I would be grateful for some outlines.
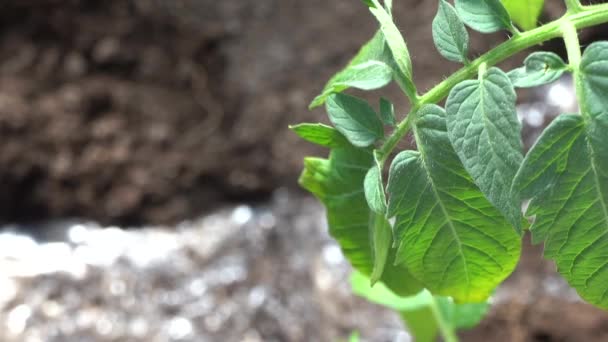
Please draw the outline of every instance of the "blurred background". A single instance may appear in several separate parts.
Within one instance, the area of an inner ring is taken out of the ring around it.
[[[359,0],[1,0],[0,17],[0,341],[340,341],[356,330],[368,341],[410,341],[397,315],[352,296],[348,281],[350,269],[336,244],[327,236],[322,206],[296,186],[304,155],[327,153],[297,139],[287,128],[290,123],[327,121],[323,110],[307,111],[307,106],[333,72],[341,68],[376,29],[376,23]],[[542,248],[530,246],[527,241],[519,268],[496,293],[491,311],[479,327],[463,333],[464,341],[602,341],[608,339],[608,315],[586,304],[555,274],[553,264],[542,260]],[[395,0],[395,16],[410,45],[418,88],[426,90],[459,67],[440,58],[431,41],[431,22],[438,6],[435,0]],[[518,111],[524,126],[524,141],[529,148],[545,125],[559,113],[577,110],[570,81],[567,77],[549,86],[520,93]],[[505,40],[505,34],[473,35],[472,51],[476,56]],[[562,1],[548,0],[541,21],[554,20],[564,12]],[[407,112],[406,102],[395,86],[381,91],[396,103],[401,116]],[[602,26],[582,33],[583,43],[606,38],[608,29]],[[551,40],[542,48],[564,55],[563,43]],[[517,56],[502,65],[506,70],[518,66],[526,55]],[[366,96],[377,102],[377,92]]]

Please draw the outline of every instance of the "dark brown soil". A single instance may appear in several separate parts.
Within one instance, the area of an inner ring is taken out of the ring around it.
[[[191,216],[224,200],[262,198],[279,186],[294,187],[304,154],[321,152],[298,140],[286,127],[293,122],[325,120],[322,110],[310,112],[305,108],[327,78],[341,66],[375,30],[375,22],[359,1],[231,0],[5,0],[0,15],[0,220],[29,220],[53,217],[77,216],[118,223],[167,222]],[[411,48],[420,90],[429,88],[457,65],[443,61],[430,43],[430,24],[436,9],[435,1],[404,0],[396,2],[396,15]],[[498,43],[505,36],[500,34],[474,40],[475,55]],[[550,6],[546,17],[555,17],[562,11],[558,2]],[[393,88],[390,97],[403,108],[404,98]]]

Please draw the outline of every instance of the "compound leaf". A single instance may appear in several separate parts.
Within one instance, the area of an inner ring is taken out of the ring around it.
[[[349,145],[348,140],[338,131],[334,128],[320,123],[304,123],[296,125],[288,127],[303,139],[315,144],[326,147],[333,148],[345,147]]]
[[[491,33],[503,30],[512,30],[512,23],[509,14],[503,5],[500,0],[456,0],[455,3],[457,12],[466,24],[473,29],[482,33]]]
[[[374,164],[372,150],[350,147],[331,149],[329,159],[313,158],[305,158],[305,168],[299,180],[301,186],[312,193],[325,205],[327,212],[327,219],[330,233],[339,243],[345,256],[355,268],[367,276],[371,275],[374,267],[374,256],[373,243],[370,232],[370,222],[375,214],[369,210],[364,193],[363,184],[366,173]],[[418,281],[412,277],[407,269],[389,262],[384,267],[381,279],[387,286],[400,295],[411,295],[420,291],[422,287]],[[391,248],[387,259],[393,260],[395,253]]]
[[[366,147],[371,145],[376,141],[384,137],[384,128],[382,123],[374,111],[367,102],[354,96],[338,93],[327,97],[326,108],[330,120],[339,132],[343,134],[354,146],[361,147]]]
[[[389,217],[396,216],[395,229],[395,238],[399,245],[396,262],[405,265],[433,294],[452,297],[458,302],[480,302],[486,300],[496,286],[510,274],[516,265],[520,251],[520,241],[518,236],[498,210],[493,207],[475,185],[463,167],[451,144],[446,130],[445,113],[441,108],[433,105],[423,107],[419,112],[414,128],[419,152],[405,151],[399,154],[391,165],[387,189]]]
[[[394,106],[390,101],[383,97],[380,100],[380,115],[382,120],[385,125],[391,126],[395,126],[396,124],[396,119],[395,115]]]
[[[608,56],[605,52],[608,43],[603,42],[590,45],[583,56],[577,81],[581,83],[580,104],[582,115],[561,115],[549,126],[526,157],[514,184],[514,189],[520,192],[523,198],[533,198],[526,215],[536,217],[531,229],[535,242],[545,240],[545,255],[555,260],[558,270],[586,301],[608,310],[608,136],[608,110],[604,104],[608,81],[608,74],[605,69],[608,64]]]
[[[523,159],[521,135],[521,125],[517,117],[515,104],[516,95],[508,76],[498,68],[492,68],[481,74],[478,80],[468,80],[460,83],[451,91],[446,104],[448,135],[459,157],[477,185],[487,197],[505,216],[518,232],[521,232],[522,222],[521,208],[517,195],[511,192],[513,179],[519,168]]]
[[[538,19],[542,12],[544,4],[544,0],[502,0],[503,4],[513,20],[518,26],[525,30],[530,30],[536,28],[538,23]]]
[[[515,87],[524,88],[540,86],[551,83],[559,79],[568,68],[567,64],[563,61],[559,55],[551,52],[534,52],[525,59],[524,66],[514,70],[508,73],[509,78]]]
[[[453,7],[446,0],[440,0],[437,14],[433,21],[432,28],[433,39],[436,47],[442,56],[449,60],[457,62],[466,63],[468,54],[469,36],[467,31],[462,21]]]

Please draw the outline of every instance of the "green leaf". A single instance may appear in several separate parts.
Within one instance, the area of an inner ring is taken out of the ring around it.
[[[329,95],[342,92],[350,87],[359,87],[364,90],[370,90],[380,88],[390,81],[386,79],[386,70],[378,65],[385,65],[389,67],[394,77],[398,82],[403,83],[405,78],[398,70],[398,68],[393,60],[392,54],[384,39],[382,32],[378,31],[371,40],[366,43],[344,69],[332,77],[325,86],[321,94],[317,96],[309,106],[310,109],[314,108],[323,104]],[[380,70],[380,76],[369,71],[375,68]]]
[[[520,192],[522,198],[532,198],[526,215],[536,217],[531,229],[534,242],[545,241],[545,255],[555,260],[558,270],[583,299],[608,310],[608,136],[608,109],[605,105],[605,95],[608,88],[608,55],[605,51],[608,43],[594,43],[587,48],[581,62],[577,80],[583,90],[579,93],[582,115],[561,115],[549,126],[526,157],[514,183],[514,189]]]
[[[512,23],[509,14],[503,5],[499,0],[456,0],[455,2],[456,10],[464,22],[473,29],[482,33],[491,33],[503,30],[512,30]]]
[[[582,87],[584,91],[584,100],[581,104],[584,113],[592,118],[587,128],[588,135],[593,151],[597,165],[597,170],[605,175],[608,173],[608,139],[606,138],[608,130],[608,42],[604,41],[594,43],[587,47],[581,60],[580,71],[582,78]]]
[[[346,147],[331,150],[329,159],[311,158],[305,158],[305,168],[299,180],[300,185],[315,195],[326,206],[329,232],[339,243],[345,256],[355,268],[367,276],[371,275],[374,266],[373,243],[369,228],[371,219],[374,214],[370,211],[364,194],[363,184],[366,173],[374,164],[374,159],[371,150]],[[414,279],[406,268],[387,262],[383,271],[381,280],[393,291],[402,295],[409,295],[417,293],[422,289],[420,283]],[[388,260],[394,260],[394,250],[390,250]]]
[[[404,265],[434,294],[452,297],[459,302],[484,302],[496,286],[510,274],[516,265],[520,251],[520,239],[501,214],[490,204],[465,171],[449,140],[446,130],[445,113],[439,106],[424,106],[419,112],[414,131],[420,152],[408,151],[400,153],[394,160],[391,166],[388,183],[388,217],[396,216],[395,237],[399,244],[397,262]]]
[[[381,278],[387,263],[393,242],[392,233],[392,227],[383,214],[373,213],[371,221],[371,225],[373,240],[373,253],[374,263],[372,272],[370,278],[370,282],[372,286],[378,282]]]
[[[343,134],[354,146],[361,147],[367,147],[371,145],[376,141],[384,137],[384,128],[382,123],[374,111],[367,102],[356,97],[344,94],[335,94],[327,97],[326,108],[330,120],[339,132]]]
[[[396,25],[394,23],[391,16],[386,10],[386,9],[379,5],[378,0],[372,0],[376,7],[370,9],[371,12],[376,18],[380,24],[380,29],[389,48],[392,53],[394,61],[399,71],[404,77],[401,81],[400,84],[410,99],[411,98],[416,98],[416,90],[413,82],[411,57],[404,39]]]
[[[394,106],[390,101],[383,97],[380,100],[380,115],[382,120],[385,125],[391,126],[395,126],[396,124],[396,119],[395,115]]]
[[[585,300],[606,309],[608,308],[608,230],[608,175],[597,167],[601,158],[593,156],[593,146],[588,132],[594,128],[586,126],[582,117],[575,115],[561,115],[549,126],[527,156],[514,184],[514,188],[521,191],[523,198],[533,198],[526,215],[536,217],[531,229],[534,242],[545,240],[544,252],[547,257],[555,260],[558,270]],[[604,139],[604,145],[608,144],[608,139]],[[592,127],[598,124],[594,121]]]
[[[585,91],[585,95],[586,101],[585,105],[588,109],[589,115],[598,116],[605,112],[608,107],[608,76],[608,42],[602,41],[593,43],[586,48],[584,52],[580,67],[581,72],[584,76],[582,80]]]
[[[375,163],[367,172],[364,182],[364,187],[366,199],[371,210],[379,214],[386,214],[386,200],[382,178],[382,166],[376,151],[374,151],[374,155]]]
[[[560,205],[567,199],[562,196],[558,198],[550,198],[561,193],[567,194],[571,191],[562,191],[562,189],[572,189],[572,185],[564,187],[559,185],[560,181],[560,175],[564,174],[569,163],[569,159],[581,157],[579,156],[571,156],[574,147],[580,150],[580,142],[576,143],[584,133],[584,123],[579,115],[560,115],[547,127],[537,142],[528,153],[514,180],[513,187],[522,199],[534,198],[527,211],[526,215],[531,216],[540,211],[538,216],[531,228],[533,242],[537,243],[547,238],[553,226],[553,219],[545,220],[542,212],[550,213],[549,210],[540,210],[539,204],[546,203],[551,200]],[[555,207],[550,211],[557,212],[560,207]]]
[[[456,329],[472,327],[479,323],[486,313],[489,306],[487,302],[475,304],[456,304],[449,298],[432,296],[429,291],[424,290],[414,296],[408,297],[399,297],[384,286],[378,285],[371,287],[366,277],[358,272],[354,272],[351,276],[351,284],[354,293],[373,302],[400,312],[406,323],[410,332],[417,342],[427,342],[435,341],[440,331],[440,326],[449,333],[453,333]]]
[[[433,21],[432,28],[433,39],[436,47],[442,56],[449,60],[457,62],[466,63],[468,54],[469,36],[465,26],[453,7],[446,0],[440,0],[437,14]]]
[[[373,249],[374,265],[371,280],[372,285],[376,283],[380,278],[383,272],[392,244],[392,227],[385,217],[386,211],[386,199],[382,177],[382,165],[376,150],[374,156],[375,163],[368,171],[364,180],[364,186],[365,196],[369,207],[374,214],[370,220],[370,227],[373,238]]]
[[[538,23],[538,19],[542,12],[544,4],[544,0],[501,0],[513,20],[520,27],[525,30],[530,30],[536,28]]]
[[[346,147],[350,144],[346,138],[338,131],[332,127],[318,123],[315,124],[311,123],[304,123],[296,125],[288,127],[303,139],[312,143],[322,146],[332,148]]]
[[[440,310],[446,321],[451,322],[451,325],[459,329],[468,329],[473,328],[479,324],[479,323],[487,313],[490,306],[488,302],[468,304],[457,304],[450,298],[440,297],[435,299],[437,300]]]
[[[361,0],[366,6],[371,7],[375,7],[375,6],[371,0]]]
[[[381,61],[375,60],[368,60],[358,64],[351,64],[342,71],[334,76],[328,83],[323,90],[322,94],[318,95],[311,105],[311,109],[325,102],[328,96],[335,93],[339,93],[351,87],[363,90],[371,90],[383,87],[392,81],[393,77],[393,71],[389,65]]]
[[[392,0],[386,0],[384,1],[385,5],[385,8],[388,13],[391,14],[392,10]],[[371,8],[375,8],[376,6],[372,0],[362,0],[362,2],[366,5]]]
[[[551,83],[559,79],[568,68],[568,65],[563,61],[559,55],[551,52],[534,52],[526,58],[523,67],[515,69],[508,73],[509,78],[515,87],[524,88],[535,87]]]
[[[511,192],[513,179],[519,168],[523,159],[521,135],[521,126],[516,113],[516,94],[508,77],[499,68],[492,68],[485,72],[481,72],[478,80],[468,80],[460,83],[451,91],[446,104],[448,135],[465,168],[471,175],[476,184],[487,197],[505,216],[518,232],[521,232],[522,222],[521,208],[517,195]]]

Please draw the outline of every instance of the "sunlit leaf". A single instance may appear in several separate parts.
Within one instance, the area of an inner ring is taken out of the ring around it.
[[[544,4],[544,0],[501,0],[514,22],[520,27],[525,30],[530,30],[536,28],[538,23],[538,19],[542,12]]]
[[[406,151],[399,154],[392,163],[389,176],[387,191],[389,197],[388,206],[389,217],[396,216],[395,238],[399,244],[397,263],[405,265],[433,294],[453,297],[460,302],[484,302],[492,292],[513,270],[519,257],[520,247],[519,237],[500,213],[490,204],[465,171],[448,138],[444,110],[436,106],[426,106],[420,110],[415,128],[419,151]]]

